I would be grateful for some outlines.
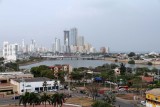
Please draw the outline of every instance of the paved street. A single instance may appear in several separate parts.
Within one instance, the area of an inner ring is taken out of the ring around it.
[[[118,98],[116,98],[116,103],[114,104],[118,107],[138,107],[134,105],[133,102],[126,100]]]
[[[0,98],[0,105],[4,105],[15,104],[19,104],[19,100],[14,100],[10,98]]]

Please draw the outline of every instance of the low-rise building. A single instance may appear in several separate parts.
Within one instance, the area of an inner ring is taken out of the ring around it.
[[[146,92],[146,107],[160,107],[160,88],[157,88],[150,90]]]
[[[63,71],[67,73],[68,74],[70,74],[71,73],[73,68],[72,67],[71,65],[57,65],[53,66],[50,66],[50,69],[53,70],[55,77],[59,76],[58,75],[58,72]]]
[[[14,79],[25,78],[33,78],[34,77],[33,74],[27,73],[29,74],[26,74],[22,72],[3,72],[1,73],[0,74],[0,83],[9,83],[10,81],[10,79]]]
[[[154,81],[154,77],[152,76],[142,76],[141,78],[143,79],[141,80],[147,83],[152,83]]]
[[[60,85],[60,81],[53,80],[45,77],[38,77],[36,78],[29,78],[23,79],[25,78],[19,79],[11,79],[10,83],[16,86],[16,90],[18,93],[19,94],[23,94],[25,92],[39,92],[48,91],[56,89],[58,89]]]

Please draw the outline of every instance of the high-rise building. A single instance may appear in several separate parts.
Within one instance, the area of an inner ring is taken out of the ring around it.
[[[100,49],[100,53],[104,53],[102,54],[106,53],[106,47],[101,47]]]
[[[3,52],[1,48],[0,49],[0,57],[3,57]]]
[[[76,46],[77,46],[77,38],[78,32],[77,28],[72,28],[70,31],[70,35],[69,40],[70,38],[69,43],[70,47],[71,45]]]
[[[30,52],[36,52],[36,41],[32,39],[31,41],[30,48]]]
[[[18,48],[18,44],[9,44],[9,42],[3,42],[3,57],[7,60],[12,61],[16,61],[17,60]]]
[[[60,39],[55,38],[55,52],[61,52],[61,48]]]
[[[77,43],[78,46],[83,46],[84,44],[84,37],[82,36],[78,36]]]
[[[69,40],[69,31],[64,31],[64,52],[69,53],[70,53]]]
[[[69,31],[64,31],[64,45],[70,46],[69,45]]]

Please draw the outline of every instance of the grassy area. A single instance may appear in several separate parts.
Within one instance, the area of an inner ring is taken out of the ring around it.
[[[78,98],[70,98],[66,100],[66,103],[76,104],[81,105],[84,107],[89,107],[93,104],[93,100],[91,98],[87,98],[82,97]]]

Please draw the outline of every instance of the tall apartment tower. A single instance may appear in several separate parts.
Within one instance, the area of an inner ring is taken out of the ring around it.
[[[69,31],[64,31],[64,50],[65,48],[64,52],[69,53],[70,53],[70,49],[69,44],[70,42],[69,37],[70,39],[69,35]]]
[[[3,42],[3,56],[6,60],[11,61],[16,61],[17,60],[18,48],[18,44],[9,44],[9,42]]]
[[[61,48],[60,39],[56,38],[55,39],[55,52],[61,52]]]
[[[77,43],[78,46],[84,46],[84,37],[82,36],[78,36]]]
[[[78,32],[77,28],[72,28],[70,31],[70,36],[69,40],[70,38],[69,42],[70,46],[73,45],[73,46],[77,46],[77,38]]]

